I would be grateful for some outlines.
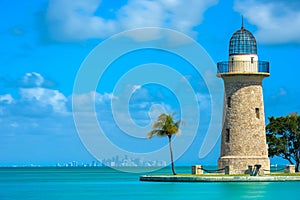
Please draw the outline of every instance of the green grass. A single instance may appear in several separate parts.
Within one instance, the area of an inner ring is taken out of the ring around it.
[[[183,176],[187,177],[196,176],[204,176],[202,177],[208,176],[206,177],[210,176],[219,177],[226,176],[224,177],[229,176],[227,177],[234,176],[251,176],[248,174],[229,174],[231,175],[225,174],[215,174],[211,173],[213,174],[179,174],[175,175],[169,174],[151,174],[149,175],[156,176],[173,176],[177,177],[176,176],[180,177]],[[278,172],[274,172],[272,173],[264,175],[267,176],[300,176],[300,172],[294,173],[288,173]]]
[[[210,173],[212,174],[179,174],[175,175],[169,174],[155,174],[157,175],[152,174],[150,175],[159,176],[176,176],[174,177],[178,176],[182,177],[183,176],[189,177],[194,176],[204,176],[202,177],[209,176],[220,176],[218,177],[225,176],[249,176],[249,174],[237,174],[231,175],[225,174],[227,175],[223,174],[216,174]]]
[[[269,176],[300,176],[300,172],[294,173],[290,173],[276,172],[277,173],[273,172],[275,173],[270,173]]]

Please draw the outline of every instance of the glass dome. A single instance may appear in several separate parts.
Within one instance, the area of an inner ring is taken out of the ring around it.
[[[242,28],[234,33],[231,38],[230,40],[229,49],[229,56],[232,55],[236,55],[253,54],[257,54],[257,49],[256,40],[255,38],[250,31],[246,30],[242,25]]]

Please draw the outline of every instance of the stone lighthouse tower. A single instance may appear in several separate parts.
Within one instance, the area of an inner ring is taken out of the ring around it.
[[[269,62],[258,60],[256,40],[250,31],[245,29],[243,23],[241,29],[235,32],[230,39],[229,48],[229,57],[228,61],[217,63],[218,71],[217,76],[223,79],[225,88],[223,111],[223,121],[221,145],[221,154],[218,163],[220,169],[229,166],[229,174],[243,174],[249,172],[248,168],[257,166],[266,170],[270,170],[270,162],[268,157],[265,130],[265,123],[264,108],[262,86],[262,80],[269,75]]]

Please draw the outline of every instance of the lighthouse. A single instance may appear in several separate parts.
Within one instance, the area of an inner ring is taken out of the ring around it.
[[[218,72],[217,76],[223,79],[225,91],[224,92],[223,117],[223,121],[221,137],[221,153],[218,161],[219,169],[228,168],[227,173],[234,174],[239,174],[250,173],[251,169],[258,168],[261,170],[270,170],[270,162],[268,156],[268,147],[266,143],[265,124],[264,107],[262,85],[262,80],[270,75],[269,70],[269,62],[258,60],[256,40],[252,33],[244,28],[243,22],[241,28],[232,35],[229,45],[229,57],[227,61],[217,63]]]

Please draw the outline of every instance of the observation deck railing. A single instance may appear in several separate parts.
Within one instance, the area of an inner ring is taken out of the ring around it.
[[[217,63],[218,74],[235,73],[269,73],[269,62],[265,61],[253,61],[255,62],[247,61],[225,61]]]

